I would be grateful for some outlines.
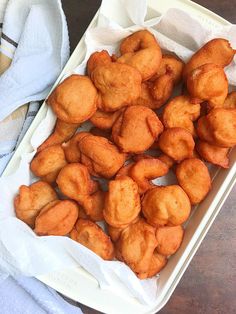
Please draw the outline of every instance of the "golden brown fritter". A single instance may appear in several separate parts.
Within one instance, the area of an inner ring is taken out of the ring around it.
[[[211,40],[204,45],[195,53],[193,55],[190,59],[186,64],[183,71],[183,76],[186,80],[186,78],[193,70],[202,65],[209,63],[213,63],[219,66],[224,67],[230,64],[235,54],[235,50],[232,49],[228,40],[221,38],[216,38],[212,40]]]
[[[138,275],[148,271],[154,251],[157,245],[155,234],[155,228],[146,223],[143,219],[141,219],[134,224],[132,224],[127,228],[122,231],[120,236],[116,244],[116,257],[120,260],[124,262]]]
[[[208,169],[203,162],[199,159],[195,158],[190,158],[192,159],[187,159],[181,162],[176,168],[176,176],[178,181],[180,185],[187,194],[192,204],[197,204],[201,202],[207,195],[211,188],[211,180],[210,175]]]
[[[177,127],[173,128],[170,128],[165,130],[161,135],[159,139],[159,146],[162,151],[171,158],[176,161],[180,161],[184,159],[192,157],[195,144],[195,143],[191,134],[185,129]]]
[[[61,192],[66,196],[70,198],[79,202],[83,206],[85,200],[86,202],[88,196],[95,192],[98,188],[97,182],[92,180],[90,177],[87,167],[79,163],[71,163],[62,168],[58,176],[56,181]]]
[[[121,43],[120,47],[121,57],[117,58],[117,62],[125,63],[137,69],[141,73],[143,81],[150,79],[158,70],[160,66],[162,58],[162,55],[160,47],[156,39],[153,34],[152,34],[147,30],[141,30],[132,34],[124,39]]]
[[[87,62],[87,72],[90,77],[91,74],[97,66],[106,65],[111,63],[112,62],[111,58],[109,54],[106,50],[104,50],[97,52],[99,51],[92,53]]]
[[[148,223],[156,227],[160,226],[169,225],[179,225],[185,222],[188,218],[190,214],[191,208],[190,200],[184,190],[178,185],[171,185],[169,186],[159,186],[147,191],[142,200],[142,211]]]
[[[159,254],[161,254],[165,256],[173,255],[179,248],[182,242],[184,234],[184,230],[182,226],[178,225],[179,226],[166,226],[158,228],[157,227],[156,233],[156,237],[158,244],[156,250]]]
[[[114,112],[106,112],[99,110],[96,111],[94,115],[90,118],[91,123],[100,129],[105,130],[111,129],[113,125],[117,119],[120,115],[122,111],[122,109]]]
[[[110,178],[114,176],[123,165],[125,161],[125,155],[119,151],[117,147],[114,144],[104,137],[94,136],[90,134],[79,141],[78,146],[80,151],[81,157],[81,163],[88,167],[90,174],[99,177]]]
[[[79,219],[70,234],[70,237],[75,241],[81,244],[86,247],[105,260],[112,260],[114,256],[114,248],[111,240],[110,239],[103,231],[98,225],[91,221],[83,219]]]
[[[155,185],[151,182],[150,181],[159,177],[161,177],[167,174],[169,170],[169,168],[167,165],[157,158],[151,158],[145,159],[147,158],[139,160],[135,163],[129,171],[130,175],[130,177],[137,183],[139,190],[139,194],[143,194],[148,190],[154,187]]]
[[[148,271],[143,273],[139,273],[138,276],[141,280],[142,279],[150,278],[157,275],[166,265],[168,261],[166,257],[158,253],[156,249],[155,249],[152,256],[151,261],[149,265]]]
[[[91,77],[95,85],[99,92],[100,96],[100,100],[98,104],[99,109],[103,111],[109,112],[113,112],[132,104],[134,100],[138,98],[141,92],[141,76],[139,72],[134,68],[128,65],[114,62],[110,64],[101,66],[97,66],[92,73]]]
[[[69,123],[67,123],[58,119],[57,119],[56,123],[55,128],[52,134],[38,147],[37,152],[39,152],[50,146],[56,145],[57,144],[61,144],[64,142],[69,140],[74,134],[79,126],[79,124]]]
[[[35,230],[34,228],[35,233],[42,236],[45,235],[53,235],[62,236],[68,234],[72,229],[78,217],[78,213],[79,209],[77,205],[74,201],[68,200],[56,200],[51,202],[42,208],[39,214],[36,218],[35,223]]]
[[[136,183],[129,177],[123,176],[125,177],[120,177],[114,180],[109,182],[109,187],[108,192],[105,199],[105,207],[103,213],[105,221],[110,225],[114,227],[121,228],[127,225],[133,221],[137,218],[141,209],[140,202],[140,198],[138,192],[138,187]]]
[[[210,64],[205,64],[197,68],[190,73],[187,78],[187,88],[191,98],[191,103],[202,103],[203,101],[207,101],[210,108],[222,107],[224,103],[228,93],[228,81],[225,73],[222,67],[216,65],[212,63],[208,63]]]
[[[19,189],[19,194],[15,197],[14,202],[16,217],[23,221],[34,229],[35,219],[41,209],[51,201],[57,200],[57,195],[53,188],[47,183],[42,181],[37,181],[29,186],[21,185]]]
[[[201,157],[206,161],[223,168],[229,168],[229,148],[225,148],[213,145],[208,143],[204,141],[198,141],[197,145],[196,143],[196,148]]]
[[[66,159],[68,163],[75,163],[80,162],[81,158],[81,157],[78,144],[81,139],[90,134],[87,132],[80,132],[76,134],[68,141],[68,142],[62,145],[65,155]]]
[[[83,207],[87,216],[89,217],[89,219],[95,222],[104,220],[103,213],[103,212],[105,205],[105,200],[106,192],[104,192],[100,190],[97,191],[86,198],[86,199],[83,203]]]
[[[58,145],[51,146],[41,151],[35,156],[31,162],[30,167],[31,170],[35,176],[39,177],[44,181],[51,183],[55,181],[59,172],[67,163],[64,152],[60,144],[56,144]]]
[[[150,109],[146,107],[140,106],[132,106],[127,108],[117,120],[113,126],[112,131],[112,136],[114,141],[119,147],[123,152],[132,153],[141,153],[150,148],[159,135],[163,130],[163,126],[161,122],[155,113]]]
[[[72,75],[67,78],[60,84],[56,88],[51,94],[47,100],[47,104],[51,106],[57,117],[61,120],[68,123],[81,123],[89,119],[95,112],[97,108],[98,99],[98,95],[97,91],[90,78],[86,76],[80,75]]]
[[[167,105],[165,106],[163,114],[162,121],[165,127],[168,128],[178,127],[183,128],[190,132],[193,136],[195,136],[195,132],[194,128],[193,121],[197,120],[200,115],[200,108],[201,110],[200,104],[192,104],[191,101],[190,97],[186,95],[183,95],[175,97],[169,101]]]

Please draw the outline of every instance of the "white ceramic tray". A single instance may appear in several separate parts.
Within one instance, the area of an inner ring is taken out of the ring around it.
[[[39,276],[38,279],[70,298],[102,312],[112,314],[145,314],[158,312],[166,303],[170,297],[213,222],[236,181],[236,149],[231,154],[231,167],[227,170],[219,170],[215,176],[212,190],[204,201],[193,213],[186,227],[184,240],[179,251],[170,260],[168,264],[161,273],[159,281],[159,291],[158,296],[154,305],[150,306],[141,305],[136,299],[128,296],[126,288],[119,282],[114,282],[113,291],[101,290],[95,278],[79,267],[52,273],[43,276]],[[187,12],[197,19],[203,24],[210,29],[214,29],[222,25],[229,25],[230,23],[208,10],[188,0],[148,0],[148,18],[160,15],[170,8],[179,8]],[[47,105],[44,103],[28,131],[8,165],[3,175],[8,175],[14,171],[18,165],[21,154],[32,150],[30,143],[30,139],[36,128],[45,116],[47,111]],[[69,72],[74,68],[82,61],[85,54],[84,38],[83,36],[55,85],[56,86],[64,74]],[[112,6],[109,9],[109,14],[113,20],[119,20],[123,17],[118,17]],[[88,28],[96,27],[97,14],[92,21]]]

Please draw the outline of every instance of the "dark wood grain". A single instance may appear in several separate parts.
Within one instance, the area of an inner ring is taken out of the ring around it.
[[[216,220],[184,275],[168,303],[159,313],[164,314],[227,314],[231,314],[236,313],[236,219],[236,186],[228,198]],[[67,17],[70,34],[71,44],[71,49],[73,50],[87,27],[100,4],[101,0],[62,0],[63,6]],[[236,24],[236,0],[199,0],[195,2],[200,4],[215,12],[231,22]],[[94,314],[99,312],[80,305],[85,314]],[[161,2],[166,0],[157,0]]]

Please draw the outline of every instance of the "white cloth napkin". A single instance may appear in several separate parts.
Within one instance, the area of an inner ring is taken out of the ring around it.
[[[47,95],[52,85],[60,73],[69,57],[69,45],[67,25],[65,17],[60,0],[0,0],[0,36],[1,40],[0,53],[0,175],[11,157],[12,153],[16,146],[21,132],[27,130],[38,110],[39,104],[35,102],[44,99]],[[31,102],[29,106],[23,105]]]
[[[37,280],[33,278],[19,276],[15,278],[9,277],[0,284],[0,313],[3,314],[46,314],[82,314],[81,310],[77,307],[73,306],[66,302],[52,289]]]

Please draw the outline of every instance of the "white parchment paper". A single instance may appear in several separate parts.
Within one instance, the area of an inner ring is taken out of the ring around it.
[[[79,264],[97,279],[102,289],[111,288],[115,280],[119,279],[126,287],[132,296],[136,297],[142,304],[150,304],[154,302],[158,291],[158,277],[140,281],[125,264],[117,261],[105,261],[88,249],[66,237],[57,237],[53,236],[39,237],[25,224],[16,218],[14,213],[13,200],[18,191],[19,186],[23,184],[28,185],[34,181],[29,169],[29,163],[35,154],[35,150],[49,135],[53,128],[56,118],[49,107],[46,117],[40,124],[31,139],[32,153],[23,155],[19,168],[10,177],[1,177],[0,182],[1,199],[0,204],[0,276],[22,274],[28,276],[36,276],[75,266]],[[155,35],[163,49],[176,53],[179,57],[185,61],[201,46],[210,39],[217,37],[223,37],[229,39],[233,47],[236,47],[236,26],[219,27],[214,33],[210,31],[186,13],[177,9],[171,9],[165,14],[149,20],[145,20],[147,9],[146,1],[124,0],[103,0],[97,27],[87,31],[85,40],[87,52],[84,61],[72,72],[81,74],[85,74],[86,61],[92,52],[105,49],[112,53],[117,53],[120,41],[131,33],[142,28],[147,28]],[[227,69],[227,75],[231,85],[236,85],[235,61]],[[109,11],[112,6],[112,12]]]

